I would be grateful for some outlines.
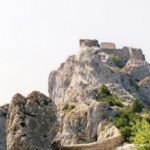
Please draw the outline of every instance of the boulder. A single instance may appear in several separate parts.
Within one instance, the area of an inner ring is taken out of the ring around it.
[[[57,132],[57,120],[56,116],[57,110],[56,106],[52,100],[41,93],[35,91],[28,95],[28,97],[26,98],[20,94],[16,94],[13,98],[10,105],[8,110],[7,125],[6,127],[7,131],[7,150],[47,150],[51,149],[51,144]]]
[[[108,121],[107,120],[103,120],[105,121],[100,122],[100,125],[99,123],[97,133],[98,141],[102,141],[110,139],[114,139],[113,138],[115,139],[115,137],[120,137],[120,140],[121,138],[123,142],[123,138],[118,129],[119,128],[117,128]]]

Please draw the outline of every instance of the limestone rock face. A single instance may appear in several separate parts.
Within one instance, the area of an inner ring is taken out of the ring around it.
[[[51,143],[56,134],[57,130],[57,122],[56,113],[57,111],[56,106],[53,101],[44,95],[39,92],[33,92],[26,98],[19,94],[16,94],[13,98],[11,103],[9,107],[7,121],[7,150],[50,150],[51,148]]]
[[[8,105],[1,106],[0,109],[0,150],[6,150],[6,119],[9,105],[7,104]]]
[[[96,141],[104,140],[108,138],[113,138],[121,140],[121,136],[118,131],[116,127],[112,126],[108,126],[104,132],[106,136],[102,136],[102,133],[97,133],[100,124],[111,115],[115,116],[116,112],[115,108],[111,108],[105,104],[101,104],[97,102],[96,93],[101,83],[104,83],[108,88],[112,94],[118,96],[118,98],[126,100],[122,103],[126,106],[131,105],[134,97],[139,98],[145,102],[146,100],[150,101],[148,96],[150,90],[149,81],[144,79],[150,76],[150,66],[145,60],[145,58],[141,50],[132,48],[124,47],[121,49],[112,48],[103,49],[100,47],[97,40],[80,40],[80,50],[77,56],[71,56],[63,63],[59,69],[52,72],[49,77],[49,94],[52,99],[56,102],[58,109],[58,118],[61,128],[55,139],[60,140],[62,145],[69,144],[88,143]],[[118,56],[120,62],[119,69],[115,62],[112,58],[111,54]],[[104,110],[101,109],[103,105]],[[141,86],[138,85],[142,82]],[[146,103],[150,105],[147,101]]]
[[[100,123],[98,126],[97,134],[98,138],[98,141],[102,141],[112,138],[110,139],[117,137],[119,138],[119,136],[121,141],[121,138],[123,142],[123,139],[118,129],[113,125],[106,120],[105,120],[101,122]]]
[[[124,71],[129,74],[130,78],[133,84],[134,83],[136,86],[136,92],[138,95],[139,99],[146,103],[146,104],[150,105],[150,95],[149,97],[150,93],[150,64],[149,64],[145,61],[144,60],[130,59],[127,63],[125,67],[124,66]]]
[[[132,79],[138,82],[139,81],[143,79],[148,76],[150,76],[150,64],[149,64],[145,61],[144,60],[130,59],[127,63],[124,68],[124,71],[128,73]]]
[[[133,98],[131,93],[126,89],[131,87],[130,86],[127,75],[116,67],[110,56],[107,54],[98,50],[92,50],[87,51],[82,51],[77,55],[75,63],[71,60],[71,70],[68,64],[68,60],[62,65],[66,67],[59,68],[59,69],[52,72],[49,77],[49,94],[56,102],[58,108],[58,117],[61,127],[60,131],[56,137],[57,140],[60,140],[63,145],[66,144],[88,143],[90,142],[97,141],[97,129],[100,122],[105,119],[109,117],[110,114],[113,114],[115,117],[116,111],[112,109],[111,112],[107,105],[101,104],[97,102],[96,93],[101,83],[105,83],[108,87],[112,94],[116,95],[120,98],[126,99],[127,103],[130,103],[131,99]],[[62,110],[65,105],[70,106],[74,104],[75,108],[71,110],[63,111]],[[64,81],[70,81],[66,85]],[[122,79],[125,77],[124,82]],[[70,75],[64,75],[65,73]],[[104,106],[103,110],[101,106]]]
[[[138,89],[140,96],[141,100],[142,100],[147,104],[150,106],[150,77],[147,77],[145,78],[138,83]]]
[[[75,108],[74,108],[71,110],[64,112],[62,111],[59,113],[61,125],[62,125],[59,132],[56,137],[56,139],[58,139],[64,144],[71,144],[86,143],[93,142],[97,140],[97,127],[100,121],[101,121],[105,118],[109,118],[111,116],[115,116],[116,114],[116,112],[115,111],[110,109],[110,106],[106,103],[99,103],[95,101],[92,102],[87,104],[85,103],[80,103],[76,104]]]
[[[57,104],[57,107],[63,103],[64,99],[65,93],[68,87],[69,87],[72,80],[72,76],[73,74],[74,68],[76,64],[77,59],[75,55],[71,56],[67,59],[65,63],[62,63],[59,69],[54,71],[50,73],[49,80],[49,84],[48,89],[50,97],[50,98],[55,99],[55,103]]]
[[[121,77],[122,79],[121,73],[117,69],[109,55],[104,53],[100,53],[99,51],[94,50],[92,51],[87,51],[80,53],[77,57],[77,59],[74,65],[72,64],[73,67],[68,66],[68,59],[64,64],[65,68],[59,68],[56,72],[56,70],[51,73],[49,77],[49,93],[50,97],[52,97],[56,103],[57,104],[58,100],[61,105],[57,105],[58,107],[62,107],[65,103],[72,102],[81,102],[91,100],[96,100],[95,93],[96,89],[98,88],[101,83],[105,83],[110,89],[113,92],[118,96],[123,96],[128,99],[132,99],[132,95],[123,87]],[[115,92],[117,88],[121,91],[120,95],[119,92]],[[63,81],[68,81],[68,84],[67,84]],[[68,76],[64,75],[65,71]],[[124,77],[125,75],[127,79],[127,76],[124,72]],[[127,87],[129,83],[125,83]],[[72,73],[68,74],[68,72]],[[63,76],[62,74],[63,71]]]

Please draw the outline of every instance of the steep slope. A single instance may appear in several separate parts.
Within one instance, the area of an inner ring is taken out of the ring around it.
[[[132,104],[134,97],[138,98],[149,104],[150,100],[148,96],[150,91],[149,87],[149,78],[142,84],[138,83],[144,79],[149,76],[149,68],[150,66],[145,60],[141,50],[137,49],[127,48],[127,47],[120,49],[104,49],[99,46],[95,40],[80,40],[80,50],[77,56],[71,56],[63,63],[59,69],[52,72],[49,77],[49,94],[52,99],[56,102],[58,109],[58,116],[61,127],[59,132],[56,137],[57,140],[60,140],[63,145],[69,144],[73,144],[86,143],[93,142],[98,140],[97,131],[99,124],[104,120],[116,115],[117,108],[113,107],[107,106],[107,103],[99,103],[97,100],[96,94],[100,85],[100,84],[104,83],[109,89],[112,95],[115,95],[119,98],[125,100],[122,102],[124,106],[128,106]],[[119,66],[114,60],[114,56],[118,58],[119,62]],[[104,139],[99,138],[99,142]],[[145,86],[148,86],[146,89]]]

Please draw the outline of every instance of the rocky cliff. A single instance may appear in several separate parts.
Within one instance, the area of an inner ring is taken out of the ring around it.
[[[3,113],[3,121],[1,115],[0,118],[3,123],[0,131],[1,137],[1,150],[50,150],[51,148],[51,144],[53,140],[56,135],[58,127],[57,116],[56,117],[57,109],[57,108],[55,104],[52,100],[41,93],[36,91],[34,91],[25,98],[25,97],[20,94],[16,94],[12,99],[11,104],[6,109]],[[7,115],[7,122],[6,119],[6,113]],[[8,108],[8,113],[7,111]],[[7,132],[7,137],[6,135]],[[7,144],[7,149],[6,147]]]
[[[80,40],[80,50],[77,56],[71,56],[56,70],[50,73],[49,80],[49,93],[50,97],[54,100],[57,105],[58,109],[58,116],[59,122],[61,127],[56,137],[57,140],[60,140],[63,145],[76,144],[91,143],[89,142],[104,141],[102,134],[101,132],[99,136],[98,128],[103,120],[107,120],[111,117],[114,117],[116,114],[116,107],[111,107],[105,103],[99,103],[97,100],[96,93],[99,87],[103,82],[107,86],[111,93],[119,98],[124,100],[123,105],[128,106],[132,105],[133,99],[137,98],[141,100],[148,106],[150,102],[149,94],[150,90],[149,82],[150,70],[150,65],[145,61],[145,57],[140,49],[136,49],[125,47],[121,49],[112,49],[109,45],[105,45],[105,49],[99,46],[98,41],[94,40]],[[114,59],[115,55],[118,59],[119,63],[117,64]],[[108,139],[113,137],[112,132],[108,137]],[[66,110],[63,109],[67,106]]]
[[[119,111],[134,105],[135,99],[139,99],[146,108],[149,109],[150,103],[150,66],[146,61],[141,49],[139,49],[124,47],[118,50],[113,43],[105,43],[99,44],[97,40],[80,40],[80,49],[77,55],[69,56],[67,60],[63,63],[62,63],[58,69],[51,72],[49,76],[48,85],[49,98],[41,93],[39,92],[33,92],[27,97],[25,97],[20,94],[16,94],[9,105],[4,106],[0,108],[0,150],[52,150],[60,149],[69,150],[76,149],[80,150],[84,149],[95,150],[108,150],[123,143],[124,139],[124,136],[118,127],[113,124],[112,118],[118,117]],[[121,146],[118,148],[122,148],[125,146]],[[141,108],[139,104],[138,109]]]

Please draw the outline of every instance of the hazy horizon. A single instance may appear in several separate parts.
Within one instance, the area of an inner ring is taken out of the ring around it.
[[[58,68],[63,61],[70,55],[79,53],[79,39],[96,39],[100,42],[111,42],[115,43],[117,48],[120,48],[124,46],[130,46],[142,49],[147,61],[150,62],[150,46],[149,42],[150,36],[150,8],[150,0],[123,0],[125,1],[115,0],[112,1],[108,0],[60,0],[51,1],[47,0],[7,0],[3,1],[0,1],[0,72],[0,105],[10,102],[13,95],[18,92],[26,96],[34,90],[36,90],[48,95],[48,76],[51,71]]]

